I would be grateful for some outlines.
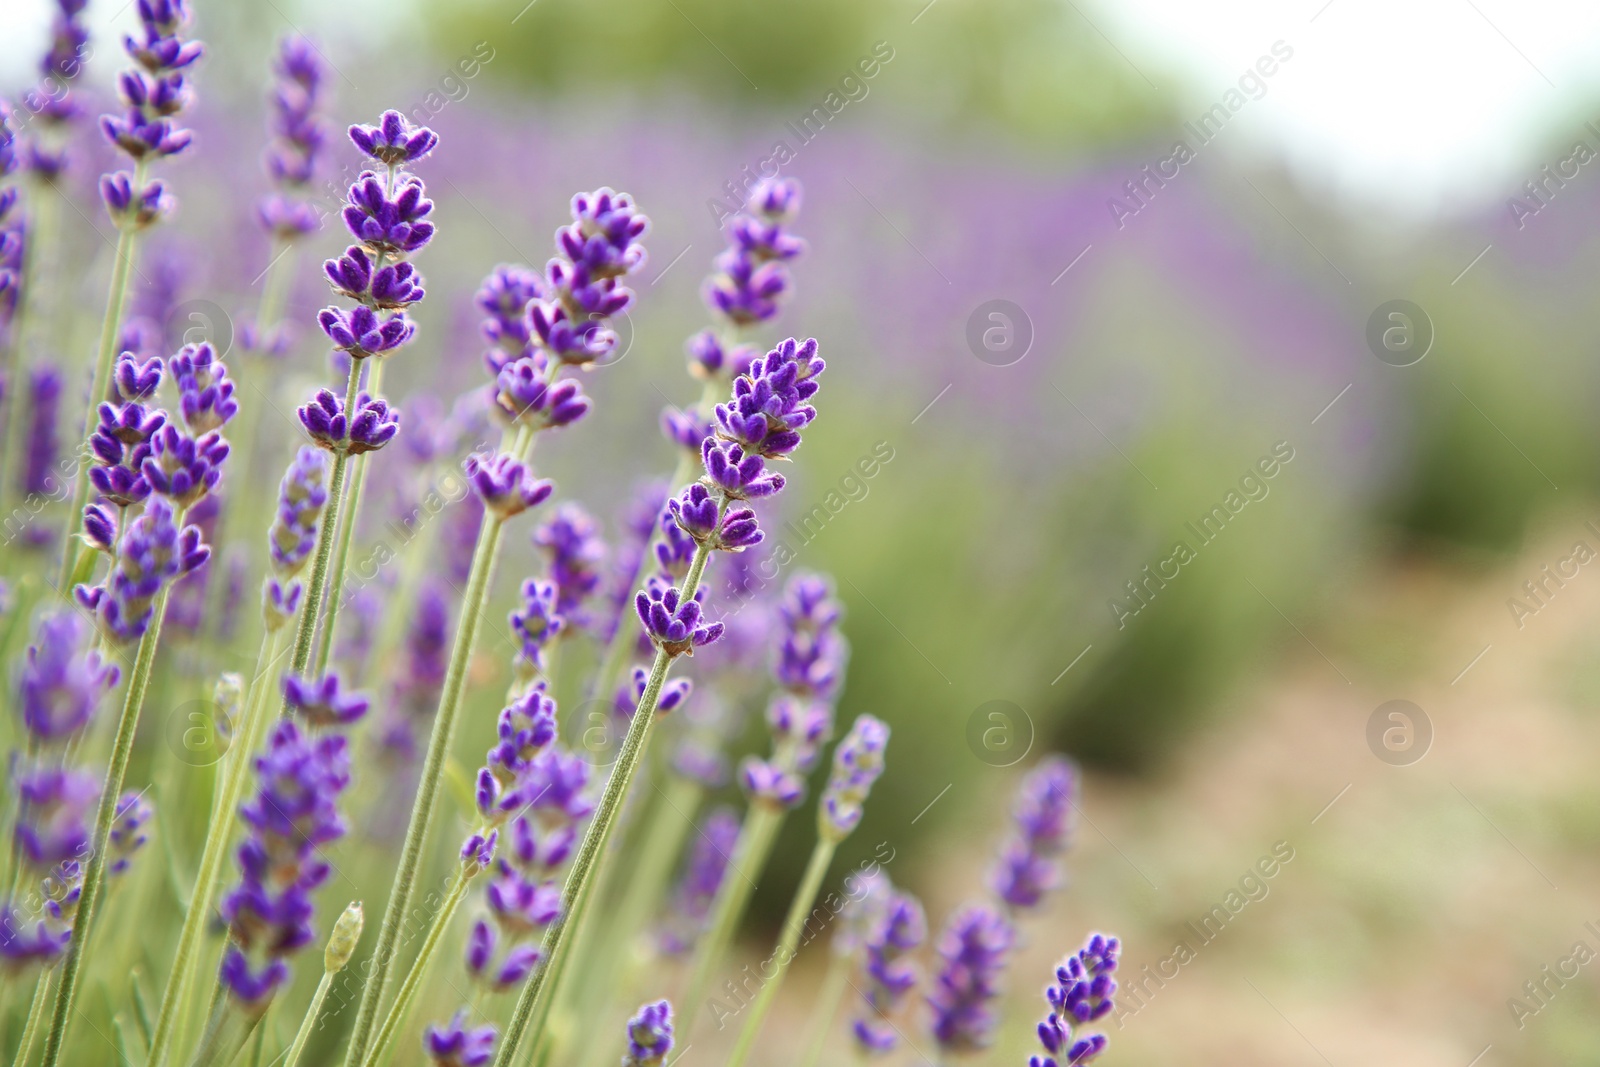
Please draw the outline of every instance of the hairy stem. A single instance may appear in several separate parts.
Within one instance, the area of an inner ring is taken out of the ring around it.
[[[87,860],[73,932],[55,998],[51,1024],[44,1052],[43,1067],[56,1067],[64,1042],[82,965],[82,950],[92,935],[99,894],[104,878],[109,834],[123,786],[144,699],[149,684],[171,587],[170,582],[157,594],[151,622],[140,641],[121,710],[107,772],[98,805],[91,852]]]
[[[798,947],[801,934],[838,843],[825,835],[814,846],[806,869],[786,917],[777,946],[771,958],[776,962],[777,972],[761,986],[747,1018],[727,1067],[743,1067],[759,1034],[765,1015],[770,1009]]]
[[[356,1067],[365,1061],[376,1015],[394,959],[401,924],[408,911],[444,767],[464,693],[466,676],[498,551],[504,520],[491,510],[485,511],[473,558],[458,627],[396,875],[385,910],[345,1061],[347,1067]]]
[[[544,940],[545,965],[535,970],[524,986],[494,1062],[494,1067],[509,1067],[537,1009],[541,1013],[532,1037],[537,1042],[564,967],[569,945],[567,931],[586,905],[599,866],[607,857],[607,845],[615,828],[626,795],[643,760],[672,657],[664,650],[658,650],[645,690],[634,713],[617,762],[607,782],[563,888],[561,913],[547,930]],[[682,600],[694,598],[710,553],[707,545],[699,545],[681,589]],[[554,973],[554,982],[545,980]]]
[[[227,760],[193,889],[152,1036],[146,1067],[162,1067],[171,1044],[178,1011],[190,987],[202,934],[211,915],[237,809],[244,790],[251,754],[259,749],[267,717],[264,713],[273,670],[284,631],[280,627],[265,635],[245,703],[244,721],[235,735],[237,748],[233,758]]]
[[[25,1067],[31,1052],[31,1048],[44,1014],[45,1005],[49,1002],[48,993],[51,975],[50,971],[41,971],[36,980],[28,1014],[13,1064],[17,1067]]]
[[[321,1008],[337,972],[324,970],[311,1002],[294,1039],[283,1061],[283,1067],[296,1067],[307,1043],[316,1021],[320,1014]]]
[[[849,984],[849,974],[855,963],[852,955],[835,952],[832,956],[821,987],[813,1004],[811,1030],[805,1053],[800,1061],[800,1067],[816,1067],[820,1060],[839,1008]]]
[[[415,960],[397,992],[395,1000],[371,1045],[371,1053],[365,1062],[368,1067],[375,1067],[382,1062],[386,1051],[400,1029],[405,1023],[424,980],[442,936],[467,892],[472,878],[467,868],[463,866],[437,914]]]
[[[342,604],[345,577],[357,519],[366,481],[370,452],[352,457],[346,506],[342,510],[341,521],[329,579],[327,600],[316,657],[315,677],[321,677],[326,671],[336,635],[336,623]],[[375,397],[380,385],[384,363],[376,358],[368,375],[367,392]]]
[[[137,253],[140,231],[132,224],[121,224],[119,233],[97,353],[84,431],[86,439],[95,425],[97,407],[106,398],[126,304],[129,280]],[[79,542],[70,536],[66,539],[57,590],[62,597],[71,597],[71,578],[78,564]],[[69,515],[69,530],[79,522],[89,492],[88,465],[80,460],[72,506]],[[141,158],[135,165],[133,184],[136,191],[143,188],[148,168],[147,162]]]

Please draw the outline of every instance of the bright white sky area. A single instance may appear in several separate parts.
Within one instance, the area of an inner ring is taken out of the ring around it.
[[[1247,104],[1216,147],[1288,165],[1303,184],[1378,213],[1426,218],[1504,201],[1543,164],[1564,156],[1579,137],[1600,148],[1583,123],[1600,117],[1600,0],[1060,0],[1076,9],[1144,74],[1165,88],[1175,79],[1187,116],[1209,109],[1274,42],[1282,39],[1295,53],[1269,81],[1266,97]],[[50,5],[47,0],[0,0],[0,84],[10,89],[25,78],[39,51]],[[319,32],[319,8],[347,27],[353,8],[369,4],[288,4],[305,30]],[[95,0],[90,8],[98,28],[121,3]]]

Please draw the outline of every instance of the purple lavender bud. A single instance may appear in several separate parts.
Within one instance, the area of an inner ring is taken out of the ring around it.
[[[761,802],[781,810],[790,810],[799,804],[805,795],[805,782],[796,774],[786,771],[774,763],[751,756],[745,759],[740,768],[740,783],[753,802]]]
[[[117,519],[105,506],[98,504],[85,505],[83,516],[83,535],[95,549],[109,553],[113,553],[117,527]]]
[[[766,472],[764,460],[757,454],[746,454],[738,444],[708,438],[703,442],[701,452],[707,478],[711,485],[730,498],[739,499],[758,499],[775,494],[783,488],[785,481],[781,474]]]
[[[326,308],[318,314],[318,323],[333,343],[336,351],[347,352],[352,358],[361,359],[385,354],[408,343],[415,335],[415,326],[402,311],[381,319],[377,313],[363,304],[349,310],[333,307]]]
[[[296,580],[283,581],[273,577],[265,580],[263,588],[263,615],[267,630],[272,631],[279,629],[297,616],[303,591],[301,583]]]
[[[20,769],[16,774],[15,785],[19,801],[14,832],[14,841],[21,857],[32,868],[44,873],[56,865],[85,855],[90,843],[89,817],[99,798],[101,782],[95,773],[70,767],[40,766]]]
[[[210,549],[201,543],[201,530],[193,525],[178,529],[173,506],[164,498],[151,499],[143,514],[129,523],[121,538],[116,565],[109,578],[108,586],[89,597],[106,631],[119,641],[128,642],[141,638],[153,618],[153,601],[164,586],[197,569],[209,559]]]
[[[1117,968],[1120,945],[1118,939],[1095,933],[1082,948],[1056,969],[1056,983],[1046,989],[1045,996],[1052,1010],[1038,1027],[1038,1036],[1048,1055],[1030,1058],[1030,1067],[1076,1067],[1090,1062],[1104,1051],[1108,1042],[1103,1034],[1080,1035],[1074,1031],[1077,1026],[1098,1020],[1114,1010],[1114,996],[1117,986],[1113,975]]]
[[[731,809],[724,806],[712,810],[700,824],[683,866],[683,871],[672,898],[671,910],[660,937],[664,951],[673,955],[683,955],[691,950],[705,930],[714,901],[723,881],[739,836],[741,822]]]
[[[259,971],[253,970],[244,952],[234,946],[229,946],[221,964],[219,979],[235,1002],[253,1011],[260,1009],[289,977],[288,965],[282,959],[268,959]]]
[[[800,210],[802,199],[802,188],[798,179],[762,178],[752,190],[747,206],[749,211],[759,215],[768,223],[791,222]]]
[[[712,420],[702,416],[692,409],[685,411],[670,407],[663,410],[661,417],[661,428],[664,436],[673,444],[699,455],[702,443],[712,436],[716,428]]]
[[[720,505],[704,485],[697,482],[690,485],[680,496],[670,500],[667,505],[676,526],[698,543],[708,541],[717,531],[720,520]]]
[[[237,402],[233,399],[234,383],[227,378],[227,369],[208,342],[196,345],[186,345],[169,362],[169,368],[180,391],[180,407],[183,419],[191,434],[201,434],[217,430],[234,417],[238,409]]]
[[[659,1067],[673,1048],[673,1014],[671,1004],[666,1000],[644,1004],[629,1022],[627,1030],[629,1042],[628,1050],[622,1061],[623,1067]]]
[[[140,793],[130,793],[123,794],[118,802],[109,834],[109,847],[111,862],[108,868],[108,875],[115,876],[127,871],[134,854],[149,840],[144,828],[153,817],[153,809]]]
[[[141,472],[154,492],[171,500],[180,507],[189,508],[216,487],[222,476],[222,466],[230,451],[227,441],[214,431],[195,437],[186,436],[168,423],[151,438],[151,452],[141,465]]]
[[[539,933],[561,914],[561,890],[558,884],[532,882],[502,860],[498,872],[486,888],[485,899],[492,916],[501,929],[519,938]]]
[[[113,373],[113,382],[119,398],[125,403],[142,403],[152,397],[160,386],[164,372],[163,361],[155,357],[142,361],[132,352],[123,352],[116,362]]]
[[[351,455],[379,450],[391,440],[399,431],[399,412],[390,408],[386,400],[380,398],[374,399],[364,392],[358,395],[353,418],[347,422],[343,401],[326,389],[319,391],[310,403],[297,409],[301,423],[318,446],[330,451],[342,449]]]
[[[819,385],[815,378],[826,368],[824,362],[816,356],[817,344],[813,338],[799,344],[791,337],[751,364],[749,372],[735,379],[733,401],[716,406],[717,433],[724,439],[738,443],[747,451],[769,458],[788,455],[799,445],[801,429],[816,418],[816,410],[807,401],[816,395]]]
[[[991,1005],[1001,993],[999,983],[1014,936],[1014,929],[1004,917],[985,905],[966,905],[950,918],[936,946],[941,966],[927,1000],[933,1010],[933,1036],[944,1053],[974,1052],[986,1048],[992,1039],[996,1017]]]
[[[299,408],[297,414],[303,426],[319,447],[332,451],[341,445],[345,437],[347,425],[342,402],[331,390],[323,389],[317,392],[310,403]]]
[[[352,125],[348,131],[349,138],[361,152],[387,166],[396,166],[417,161],[427,156],[437,144],[438,136],[428,127],[413,127],[399,111],[389,110],[384,112],[376,125]]]
[[[892,1018],[917,982],[916,968],[908,956],[919,948],[926,936],[926,921],[920,903],[910,895],[894,893],[886,901],[882,912],[865,936],[863,968],[865,983],[862,1012],[852,1024],[852,1033],[863,1054],[881,1054],[894,1050],[899,1040]]]
[[[555,584],[558,595],[556,610],[569,618],[577,617],[584,602],[598,590],[607,549],[599,535],[599,525],[579,504],[567,502],[558,507],[550,520],[536,528],[532,537],[533,543],[548,555],[550,567],[550,579]]]
[[[489,510],[506,519],[541,503],[551,495],[555,486],[550,481],[536,478],[528,467],[508,453],[479,452],[468,456],[464,468],[475,492]]]
[[[1049,757],[1028,774],[1019,789],[1014,807],[1015,832],[1005,845],[990,878],[991,884],[999,898],[1014,908],[1035,907],[1046,893],[1058,885],[1061,877],[1057,858],[1070,847],[1076,823],[1076,802],[1078,794],[1078,774],[1074,764],[1062,757]]]
[[[468,869],[470,877],[489,866],[493,859],[499,835],[497,830],[492,830],[486,835],[474,833],[467,838],[460,852],[461,861]]]
[[[133,187],[133,174],[121,170],[101,177],[99,187],[102,199],[113,222],[136,229],[147,228],[170,212],[173,205],[162,181],[154,179],[138,190]]]
[[[192,132],[180,128],[166,118],[146,118],[144,108],[156,109],[153,105],[129,98],[130,109],[122,116],[102,115],[100,121],[101,132],[107,141],[131,158],[138,160],[165,158],[182,152],[193,140]],[[127,86],[124,82],[124,97],[128,96]]]
[[[650,220],[636,209],[630,196],[603,187],[592,193],[578,193],[571,201],[573,223],[556,232],[557,249],[573,264],[586,269],[599,278],[617,277],[638,270],[646,259],[645,248],[636,241],[648,232]]]
[[[635,596],[635,608],[646,633],[655,645],[672,656],[684,654],[693,655],[693,649],[713,643],[722,635],[723,623],[702,624],[702,591],[698,591],[693,599],[683,601],[679,589],[652,577],[646,587]]]
[[[480,1067],[491,1060],[499,1034],[492,1024],[471,1030],[467,1029],[467,1011],[463,1009],[455,1014],[447,1024],[427,1026],[423,1040],[424,1051],[438,1067]]]
[[[420,276],[411,262],[392,263],[375,269],[371,258],[362,246],[350,246],[341,258],[324,261],[324,271],[336,292],[383,310],[402,309],[425,298]],[[343,337],[360,336],[361,332],[346,325],[342,334],[336,336],[328,324],[330,311],[336,318],[338,309],[330,309],[319,318],[335,342],[345,348]],[[408,331],[400,343],[412,336]]]
[[[399,182],[392,197],[386,193],[383,180],[374,172],[366,171],[350,186],[342,218],[350,234],[375,255],[398,256],[417,252],[431,240],[435,227],[425,217],[432,212],[433,202],[426,198],[424,185],[419,179],[408,175]]]
[[[493,347],[485,356],[491,374],[497,375],[506,365],[530,354],[532,331],[527,315],[529,303],[546,295],[544,281],[537,272],[518,265],[500,264],[487,277],[475,296],[476,305],[486,314],[481,331]]]
[[[341,692],[341,681],[337,672],[330,672],[317,681],[288,673],[283,677],[282,685],[286,705],[304,722],[316,730],[349,725],[363,718],[371,705],[369,699],[359,693]]]
[[[522,658],[533,671],[541,673],[545,670],[543,650],[562,630],[565,624],[564,616],[557,611],[557,590],[553,583],[529,578],[522,586],[523,605],[509,615],[509,623],[522,642],[520,653]]]
[[[890,734],[889,726],[871,715],[862,715],[857,717],[849,733],[836,749],[831,777],[819,807],[819,834],[835,841],[842,840],[855,830],[862,816],[864,803],[873,785],[884,769],[884,754]]]
[[[99,653],[92,649],[93,631],[75,611],[61,611],[43,616],[38,623],[36,641],[28,648],[20,671],[19,692],[23,723],[36,742],[47,745],[59,744],[78,734],[90,723],[101,699],[117,685],[121,672],[115,664],[104,662]]]
[[[792,285],[788,271],[780,261],[758,262],[753,256],[731,249],[717,256],[714,265],[718,272],[707,280],[702,294],[708,305],[738,326],[749,326],[770,320],[778,314],[781,300],[788,295]]]
[[[320,217],[315,208],[308,204],[279,196],[268,196],[257,207],[257,217],[264,227],[281,240],[292,240],[312,233],[320,228]]]
[[[578,296],[587,304],[582,317],[574,319],[564,304],[553,300],[536,300],[529,305],[528,320],[542,347],[564,365],[583,365],[602,360],[614,350],[618,340],[616,333],[604,324],[604,320],[624,310],[631,301],[632,293],[627,289],[609,282],[602,286],[583,289],[580,284],[586,276],[580,271],[568,272],[558,259],[550,264],[551,286],[567,291],[579,284]]]
[[[309,446],[302,446],[281,479],[278,506],[268,537],[273,573],[282,578],[292,577],[302,570],[315,545],[320,518],[327,501],[327,459],[323,452]]]
[[[526,777],[531,770],[534,758],[548,747],[557,735],[555,703],[540,682],[503,709],[498,720],[496,741],[487,754],[486,763],[494,778],[503,782],[512,782]]]
[[[584,417],[591,404],[576,380],[568,378],[551,381],[541,357],[527,357],[507,364],[498,373],[493,393],[494,411],[513,424],[527,423],[538,429],[566,426]]]

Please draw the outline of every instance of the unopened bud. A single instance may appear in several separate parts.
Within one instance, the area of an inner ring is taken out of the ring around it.
[[[335,924],[325,950],[325,970],[330,973],[341,971],[348,963],[360,938],[364,924],[364,914],[361,902],[350,902]]]

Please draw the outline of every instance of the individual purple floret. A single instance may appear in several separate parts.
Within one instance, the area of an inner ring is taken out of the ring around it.
[[[364,392],[358,396],[353,420],[347,423],[343,401],[327,389],[318,391],[311,402],[298,409],[299,420],[317,446],[330,451],[344,450],[350,455],[379,450],[399,432],[399,412],[390,408],[386,400],[373,398]]]
[[[670,910],[659,937],[663,950],[671,955],[682,955],[690,951],[704,932],[715,897],[725,877],[740,832],[740,821],[730,807],[714,808],[701,822],[683,865],[682,874],[673,895]]]
[[[657,647],[674,656],[685,654],[692,655],[694,648],[710,644],[720,637],[724,628],[722,623],[703,623],[700,591],[692,600],[683,601],[679,589],[652,577],[645,589],[636,595],[635,608],[646,633]]]
[[[101,177],[99,185],[100,194],[110,216],[118,225],[143,230],[156,222],[172,211],[173,201],[167,194],[165,184],[160,180],[152,180],[139,187],[134,186],[133,176],[127,172],[119,171]]]
[[[546,291],[543,279],[537,272],[519,265],[501,264],[496,267],[485,280],[475,296],[476,305],[486,314],[481,331],[492,347],[484,356],[490,375],[497,375],[506,365],[533,354],[532,330],[527,311],[531,302],[544,296]]]
[[[141,472],[153,492],[170,500],[180,508],[189,508],[218,486],[230,448],[229,443],[214,431],[195,437],[186,436],[169,422],[150,439],[150,450],[141,467]]]
[[[991,884],[998,897],[1013,909],[1036,907],[1046,893],[1058,885],[1061,878],[1058,857],[1071,846],[1076,820],[1078,774],[1074,765],[1062,756],[1049,757],[1027,775],[1019,788],[1014,806],[1014,832],[1004,846],[991,876]]]
[[[89,725],[102,698],[117,685],[121,670],[92,649],[93,632],[77,612],[63,610],[40,618],[35,641],[27,650],[20,672],[18,685],[23,723],[36,744],[43,746],[61,746]]]
[[[283,693],[287,706],[303,722],[314,729],[324,729],[352,724],[364,717],[370,706],[370,701],[364,695],[341,690],[341,681],[337,672],[328,672],[319,681],[290,674],[283,677]]]
[[[142,361],[133,352],[123,352],[114,366],[112,381],[118,396],[123,403],[147,402],[158,390],[164,375],[163,360],[153,357]]]
[[[927,1000],[933,1010],[932,1033],[941,1050],[948,1054],[971,1053],[986,1048],[992,1039],[996,1018],[991,1004],[1000,994],[1000,981],[1008,952],[1014,942],[1014,932],[1009,920],[985,905],[966,905],[950,918],[936,946],[941,965]]]
[[[561,633],[566,620],[557,610],[557,589],[552,583],[529,578],[522,586],[522,605],[510,614],[509,623],[521,642],[519,659],[533,675],[545,671],[544,648]]]
[[[599,535],[599,525],[578,503],[566,502],[558,507],[550,520],[536,528],[532,536],[533,543],[546,554],[549,562],[549,577],[556,587],[558,596],[555,610],[569,618],[581,617],[582,604],[599,589],[606,552],[605,546]]]
[[[24,768],[16,774],[15,783],[18,799],[14,839],[19,855],[28,866],[43,874],[58,864],[86,855],[90,840],[89,819],[100,796],[100,778],[92,772],[72,767],[35,765]]]
[[[413,127],[399,111],[385,111],[376,125],[353,125],[348,130],[350,139],[360,151],[382,164],[392,167],[416,161],[427,156],[437,144],[438,136],[427,127]]]
[[[328,878],[332,868],[317,856],[320,847],[343,836],[347,827],[337,811],[338,796],[349,783],[349,759],[346,740],[339,735],[307,736],[293,721],[283,720],[274,728],[265,753],[254,761],[260,790],[239,811],[249,833],[238,851],[241,880],[224,898],[220,912],[229,926],[229,945],[224,954],[221,979],[236,1003],[248,1011],[261,1011],[288,976],[286,958],[314,940],[312,892]]]
[[[540,356],[519,359],[499,369],[493,389],[493,412],[506,422],[515,425],[528,424],[538,430],[566,426],[581,419],[590,408],[590,402],[577,381],[569,378],[552,380]]]
[[[886,724],[871,715],[862,715],[857,717],[850,731],[836,748],[831,776],[818,809],[819,834],[834,841],[842,840],[855,830],[862,816],[864,803],[873,785],[884,769],[884,755],[891,732]]]
[[[926,922],[921,904],[909,894],[895,892],[885,901],[882,911],[865,935],[862,968],[865,987],[862,991],[861,1014],[852,1022],[852,1034],[860,1051],[867,1055],[883,1054],[893,1050],[898,1043],[899,1032],[892,1020],[917,982],[917,970],[909,956],[919,948],[926,936]]]
[[[483,502],[484,506],[505,520],[544,502],[555,489],[555,485],[542,478],[536,478],[526,465],[508,452],[475,452],[467,458],[465,469],[473,490]]]
[[[233,399],[234,383],[228,379],[226,368],[209,343],[185,345],[167,364],[179,390],[181,416],[190,433],[196,435],[218,430],[238,413],[238,403]]]
[[[191,525],[179,530],[173,507],[163,497],[151,500],[142,515],[130,522],[121,539],[116,563],[106,586],[90,588],[79,586],[75,593],[80,604],[96,612],[105,631],[118,641],[129,642],[142,638],[153,617],[155,598],[166,585],[204,565],[211,551],[202,542],[199,527]]]
[[[1118,963],[1120,944],[1117,938],[1096,933],[1091,936],[1082,949],[1062,963],[1056,970],[1056,983],[1046,988],[1045,995],[1051,1009],[1045,1020],[1038,1025],[1038,1036],[1048,1055],[1030,1057],[1029,1067],[1076,1067],[1089,1063],[1105,1051],[1108,1043],[1105,1034],[1078,1034],[1075,1029],[1084,1024],[1097,1021],[1115,1009],[1114,998],[1117,986],[1114,976]]]
[[[272,95],[271,140],[265,151],[263,165],[278,191],[261,202],[257,212],[264,226],[281,240],[294,240],[316,230],[320,221],[317,212],[304,195],[312,180],[327,140],[326,126],[318,113],[324,76],[322,59],[308,39],[295,35],[284,37],[273,63],[275,82]]]
[[[622,1061],[623,1067],[660,1067],[673,1047],[673,1013],[671,1004],[666,999],[642,1005],[637,1013],[628,1023],[628,1050]]]
[[[323,452],[310,446],[302,446],[281,480],[277,511],[268,535],[272,571],[278,578],[292,578],[302,570],[316,544],[318,525],[327,500],[327,458]]]
[[[116,876],[123,873],[129,868],[133,855],[149,840],[144,828],[154,816],[152,805],[139,793],[130,792],[122,795],[118,802],[109,833],[110,864],[107,869],[109,876]]]
[[[765,471],[765,463],[759,455],[746,453],[738,444],[708,438],[702,443],[701,454],[705,467],[707,484],[728,498],[747,500],[771,496],[782,490],[785,480],[781,474]]]
[[[0,972],[10,976],[18,975],[37,966],[48,966],[54,963],[65,951],[71,940],[71,928],[57,929],[42,916],[31,920],[19,909],[7,903],[0,905]]]

